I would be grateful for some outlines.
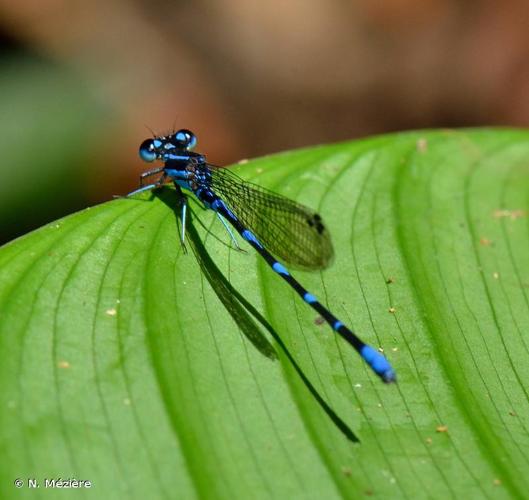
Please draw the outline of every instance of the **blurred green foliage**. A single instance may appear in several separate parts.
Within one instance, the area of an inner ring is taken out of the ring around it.
[[[0,241],[6,241],[65,213],[87,205],[86,191],[83,185],[89,160],[88,145],[93,147],[92,142],[97,126],[98,104],[84,81],[73,72],[47,61],[28,56],[0,59],[0,152]]]

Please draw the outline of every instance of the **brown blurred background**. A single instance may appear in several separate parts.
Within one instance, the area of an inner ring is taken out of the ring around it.
[[[246,1],[240,0],[157,1],[135,0],[31,0],[15,2],[0,0],[0,241],[6,241],[52,219],[135,188],[139,171],[145,168],[137,156],[138,143],[150,135],[146,125],[158,132],[186,126],[199,136],[199,150],[217,165],[281,150],[399,130],[446,126],[495,125],[527,126],[529,122],[529,2],[518,0],[508,2],[437,0],[360,0],[349,2],[341,0]]]

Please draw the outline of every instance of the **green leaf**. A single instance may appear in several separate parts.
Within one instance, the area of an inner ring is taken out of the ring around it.
[[[345,342],[336,336],[255,253],[229,250],[227,234],[211,213],[194,204],[186,256],[179,245],[175,193],[167,188],[158,195],[112,201],[59,220],[0,249],[0,494],[5,498],[43,496],[45,478],[73,478],[92,481],[91,493],[103,498],[355,498],[366,495],[386,497],[524,497],[529,485],[524,473],[529,461],[529,225],[529,132],[512,130],[468,130],[407,133],[301,150],[258,159],[237,167],[238,174],[319,210],[332,232],[336,256],[333,266],[319,273],[295,272],[299,280],[366,341],[384,350],[397,372],[399,385],[384,386]],[[27,489],[31,477],[41,482],[40,491]],[[12,484],[17,477],[25,482],[19,490]],[[348,429],[358,442],[346,438]]]

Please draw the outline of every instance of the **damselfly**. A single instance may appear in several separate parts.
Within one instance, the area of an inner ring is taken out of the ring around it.
[[[332,258],[333,252],[330,236],[319,214],[302,205],[242,179],[226,168],[220,168],[207,163],[204,155],[192,151],[196,144],[196,136],[188,130],[183,129],[165,136],[158,136],[144,141],[139,148],[140,157],[146,162],[161,161],[163,165],[145,172],[140,177],[140,188],[130,193],[129,196],[161,186],[168,180],[172,180],[181,198],[181,211],[182,229],[180,237],[183,244],[185,237],[187,199],[181,189],[192,192],[205,207],[214,211],[238,247],[230,225],[260,254],[272,269],[292,287],[303,300],[320,314],[333,330],[349,343],[384,382],[388,383],[396,381],[396,375],[388,360],[378,351],[365,343],[339,320],[295,279],[274,255],[284,262],[306,269],[317,269],[325,267]],[[143,185],[144,178],[159,174],[158,179],[153,183]]]

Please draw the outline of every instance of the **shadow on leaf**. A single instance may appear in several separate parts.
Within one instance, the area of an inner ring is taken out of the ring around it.
[[[186,232],[187,240],[204,275],[215,293],[246,337],[258,351],[268,358],[273,360],[277,359],[277,353],[272,345],[261,331],[254,318],[270,333],[300,377],[304,384],[326,414],[347,439],[353,442],[359,442],[359,440],[349,427],[332,409],[321,396],[305,375],[278,334],[267,320],[236,290],[222,273],[209,255],[198,232],[193,224],[193,212],[188,209],[188,220],[186,224]],[[153,195],[165,204],[175,213],[177,230],[179,225],[180,215],[179,211],[181,200],[178,192],[171,188],[163,188],[153,191]]]

